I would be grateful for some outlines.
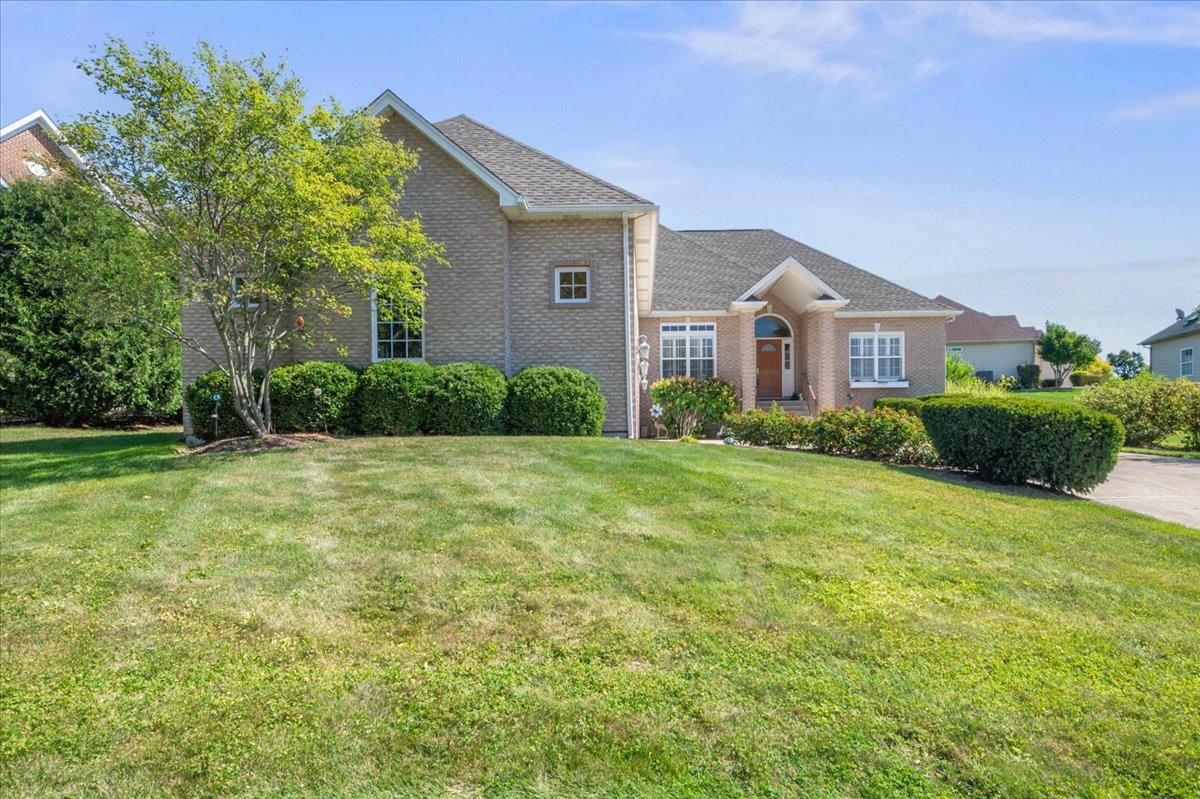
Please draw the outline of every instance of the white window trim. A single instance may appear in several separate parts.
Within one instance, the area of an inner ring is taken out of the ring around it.
[[[379,322],[377,312],[377,293],[372,289],[370,300],[371,312],[371,362],[376,363],[386,361],[425,361],[426,345],[424,338],[425,329],[424,318],[424,307],[422,307],[422,317],[423,323],[420,330],[420,336],[422,357],[416,358],[378,358],[378,326]]]
[[[592,302],[592,294],[591,271],[590,267],[585,265],[563,265],[554,268],[553,287],[554,300],[555,304],[586,304]],[[560,295],[560,275],[566,272],[574,273],[583,272],[585,276],[585,283],[586,297],[582,299],[563,299]]]
[[[1180,349],[1180,377],[1195,377],[1195,353],[1193,347]],[[1184,353],[1190,355],[1189,362],[1190,371],[1184,373]]]
[[[855,388],[909,388],[909,382],[906,376],[907,363],[905,334],[901,331],[856,331],[849,333],[847,342],[848,364],[848,371],[850,375],[850,387]],[[899,337],[900,341],[901,378],[897,380],[882,380],[878,379],[879,371],[879,338]],[[871,380],[855,380],[852,375],[851,348],[851,341],[855,338],[874,338],[872,350],[873,372],[875,379]]]
[[[260,303],[256,301],[251,301],[239,300],[240,293],[238,287],[238,282],[247,279],[241,275],[231,278],[231,289],[230,308],[238,308],[253,309],[259,307]]]
[[[659,373],[659,379],[664,379],[665,374],[664,369],[665,358],[663,345],[665,337],[685,337],[687,355],[685,359],[687,376],[691,377],[691,360],[708,360],[699,358],[694,358],[690,355],[692,338],[711,337],[712,343],[713,379],[717,377],[718,354],[717,349],[717,326],[715,322],[666,322],[660,324],[659,343],[660,354]],[[665,331],[665,327],[674,327],[677,326],[685,326],[688,330],[680,331]],[[691,328],[697,325],[711,326],[712,330],[692,330]],[[670,360],[679,360],[677,357]]]

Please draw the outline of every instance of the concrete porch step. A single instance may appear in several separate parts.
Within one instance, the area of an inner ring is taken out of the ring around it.
[[[756,400],[757,407],[768,411],[773,405],[788,413],[811,415],[807,403],[803,400],[777,399],[760,399]]]

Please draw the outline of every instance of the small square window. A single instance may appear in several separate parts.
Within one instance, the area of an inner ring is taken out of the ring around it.
[[[586,267],[576,266],[554,268],[555,302],[564,304],[575,303],[586,303],[590,301],[590,269]]]

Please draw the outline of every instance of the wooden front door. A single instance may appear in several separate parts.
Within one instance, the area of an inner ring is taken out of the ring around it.
[[[756,361],[758,378],[757,387],[757,397],[762,398],[778,398],[782,396],[782,362],[781,343],[776,340],[757,340],[756,345],[757,352]]]

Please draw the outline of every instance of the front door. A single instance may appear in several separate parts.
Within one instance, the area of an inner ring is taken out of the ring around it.
[[[758,340],[756,362],[758,378],[757,387],[757,397],[762,398],[778,398],[782,396],[782,356],[780,342],[775,340]]]

